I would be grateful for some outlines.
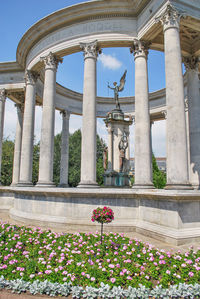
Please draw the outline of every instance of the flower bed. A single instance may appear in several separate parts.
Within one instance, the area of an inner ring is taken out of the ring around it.
[[[123,289],[134,288],[138,288],[142,285],[150,290],[154,289],[157,286],[165,288],[182,283],[193,285],[200,282],[200,249],[195,252],[191,247],[184,255],[179,252],[174,254],[153,248],[150,244],[144,244],[137,240],[133,240],[115,233],[103,234],[104,241],[102,246],[100,240],[100,234],[95,233],[61,234],[49,231],[43,231],[39,228],[34,229],[14,226],[2,223],[0,226],[0,274],[7,280],[23,279],[23,282],[27,282],[34,283],[37,279],[37,283],[47,280],[52,283],[70,283],[71,286],[80,286],[84,288],[88,286],[99,288],[104,284],[105,285],[120,287]]]

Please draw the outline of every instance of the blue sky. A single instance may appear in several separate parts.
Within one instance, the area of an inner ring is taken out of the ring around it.
[[[17,46],[24,33],[35,23],[47,15],[65,7],[86,1],[76,0],[1,0],[0,13],[0,20],[1,24],[0,29],[1,42],[0,53],[0,62],[11,61],[15,61],[16,57],[16,52]],[[120,96],[130,96],[134,95],[134,58],[130,53],[128,48],[105,48],[98,59],[97,68],[97,95],[102,96],[113,96],[112,91],[107,89],[107,81],[111,84],[115,81],[119,81],[125,69],[127,69],[126,85]],[[71,89],[82,92],[83,86],[83,56],[81,52],[64,57],[64,62],[59,67],[57,74],[57,81],[61,84]],[[150,51],[148,59],[149,85],[149,92],[165,87],[164,62],[164,54],[156,51]],[[165,156],[165,122],[156,122],[153,126],[153,148],[156,156]],[[13,103],[8,100],[6,104],[6,112],[5,119],[4,136],[13,139],[15,135],[16,112]],[[42,112],[41,108],[37,107],[36,112],[36,126],[35,130],[36,140],[40,139],[40,125]],[[81,117],[73,116],[70,119],[70,133],[81,127]],[[107,135],[104,124],[102,120],[98,120],[98,133],[107,141]],[[61,116],[56,112],[56,124],[55,133],[61,132]],[[133,144],[134,132],[134,128],[131,128],[131,140]],[[134,152],[134,145],[131,148],[131,156]]]

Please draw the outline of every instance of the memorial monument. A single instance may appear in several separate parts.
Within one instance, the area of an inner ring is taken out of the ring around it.
[[[94,227],[90,220],[90,213],[97,206],[110,205],[116,216],[115,221],[107,226],[110,231],[136,231],[177,245],[200,240],[200,94],[199,66],[200,48],[200,0],[108,0],[97,0],[77,4],[70,7],[66,7],[43,18],[26,31],[19,42],[16,53],[16,61],[0,63],[0,162],[1,158],[5,104],[7,96],[17,104],[17,117],[13,170],[13,183],[11,187],[0,186],[0,210],[8,213],[10,217],[25,224],[67,227],[79,230],[90,230]],[[119,100],[118,95],[123,85],[110,87],[114,90],[116,106],[113,111],[113,99],[97,96],[96,64],[99,53],[106,47],[126,47],[131,49],[130,57],[133,61],[135,75],[132,82],[135,86],[135,94]],[[124,174],[127,166],[129,148],[134,146],[135,170],[134,188],[99,188],[96,179],[96,138],[98,117],[107,118],[109,155],[108,169]],[[152,155],[151,140],[151,121],[166,120],[167,190],[153,189],[151,159]],[[68,149],[70,114],[82,115],[81,180],[78,188],[68,188]],[[84,67],[83,86],[83,94],[56,83],[56,74],[64,57],[81,51],[83,54],[82,63]],[[151,60],[150,66],[153,67],[152,56],[148,55],[149,48],[152,51],[162,51],[165,65],[165,88],[152,92],[148,90],[148,77],[153,73],[148,71],[147,59]],[[61,111],[62,131],[60,185],[65,188],[56,188],[53,182],[53,161],[55,110]],[[36,105],[42,105],[42,121],[41,128],[39,178],[36,187],[32,185],[33,150],[35,109]],[[133,119],[126,120],[126,115],[134,116],[134,145],[129,143],[128,128]],[[182,60],[186,65],[186,73],[182,72]],[[185,104],[186,97],[189,101],[186,113]]]
[[[127,69],[123,75],[120,80],[119,86],[115,81],[112,88],[108,82],[108,87],[114,91],[114,98],[116,107],[112,111],[108,113],[104,121],[106,125],[109,137],[108,138],[108,158],[107,169],[104,175],[104,185],[107,186],[119,186],[117,187],[129,186],[129,160],[130,156],[129,137],[129,127],[132,123],[131,117],[127,121],[124,113],[120,107],[119,96],[119,92],[123,91],[125,85]]]

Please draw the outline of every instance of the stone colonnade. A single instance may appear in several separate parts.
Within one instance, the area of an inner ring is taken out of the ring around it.
[[[190,152],[188,161],[186,126],[184,103],[184,90],[182,70],[182,63],[179,28],[179,24],[181,16],[172,6],[168,5],[166,11],[156,20],[162,23],[164,36],[165,67],[166,81],[167,147],[167,189],[190,189],[190,183],[198,188],[200,179],[200,123],[199,82],[197,66],[199,61],[197,57],[191,56],[184,59],[187,72],[189,128],[189,145]],[[151,130],[149,108],[148,75],[147,64],[148,50],[150,43],[140,40],[134,40],[131,51],[134,55],[135,63],[135,181],[134,188],[153,188],[152,179],[152,168]],[[84,58],[83,113],[81,167],[81,180],[78,187],[98,187],[96,180],[96,66],[97,56],[100,51],[97,41],[86,43],[81,43],[79,47],[83,50]],[[32,171],[34,124],[36,93],[36,82],[38,74],[30,70],[26,70],[26,76],[25,107],[17,106],[18,119],[17,124],[13,176],[13,185],[24,186],[32,186]],[[37,186],[46,187],[54,187],[53,178],[54,125],[55,118],[56,73],[58,65],[63,60],[50,53],[41,59],[44,65],[45,74],[44,87],[39,170],[39,178]],[[69,120],[70,112],[64,110],[62,113],[63,121],[61,155],[60,186],[64,187],[68,186],[68,152]],[[1,154],[3,127],[3,119],[6,93],[5,89],[0,91],[0,162]],[[109,171],[113,164],[112,147],[112,131],[109,130],[108,145],[111,149],[108,161],[110,160]]]

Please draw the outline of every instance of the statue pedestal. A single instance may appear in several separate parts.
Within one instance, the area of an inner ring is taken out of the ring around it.
[[[106,125],[109,134],[108,141],[108,166],[105,172],[104,177],[104,186],[113,186],[118,187],[129,186],[129,169],[130,167],[129,162],[130,156],[129,151],[130,153],[129,144],[129,127],[133,122],[131,116],[125,116],[121,109],[114,108],[111,112],[108,113],[106,118],[104,121]]]
[[[112,172],[104,174],[104,186],[110,186],[119,187],[130,186],[129,181],[129,174],[127,173],[120,173],[112,171]]]

